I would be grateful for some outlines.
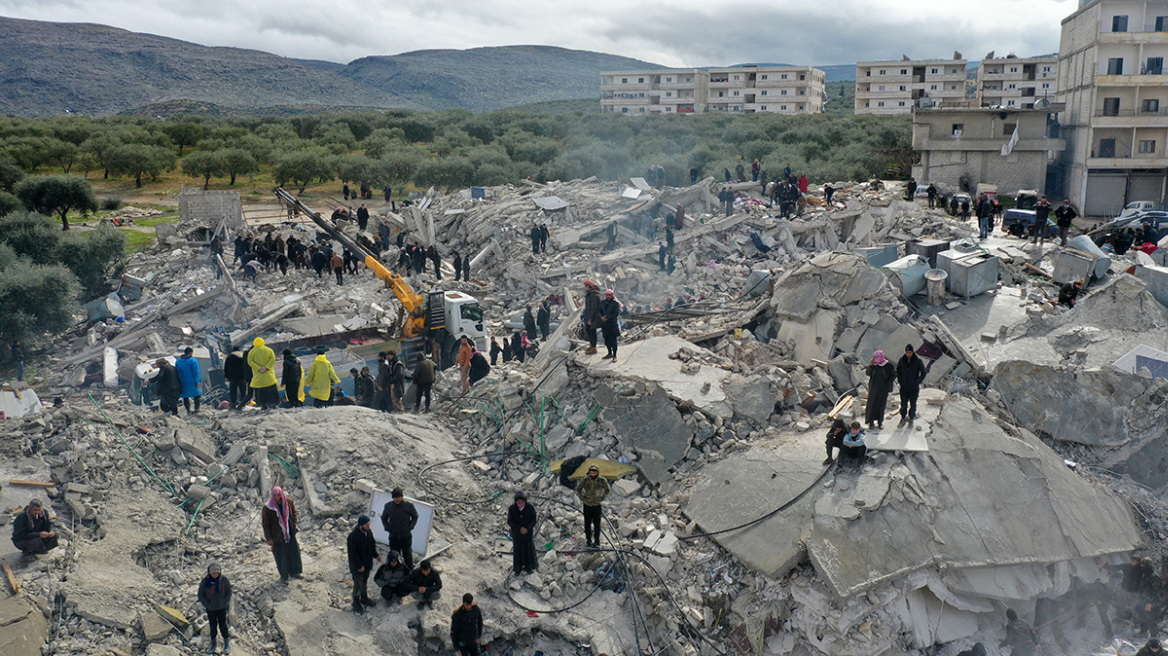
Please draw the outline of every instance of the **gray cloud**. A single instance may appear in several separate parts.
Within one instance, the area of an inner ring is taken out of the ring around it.
[[[538,2],[514,0],[396,0],[382,4],[357,0],[0,0],[0,15],[27,19],[99,23],[208,45],[253,48],[285,56],[347,62],[364,56],[424,49],[534,44],[607,52],[672,66],[698,66],[780,61],[795,64],[850,64],[857,60],[949,57],[954,49],[974,60],[991,50],[1025,56],[1058,51],[1061,19],[1077,8],[1077,0],[979,0],[976,4],[958,0],[823,0],[813,3],[687,0],[561,0]]]

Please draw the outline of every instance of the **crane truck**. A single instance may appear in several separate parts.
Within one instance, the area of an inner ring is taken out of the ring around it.
[[[280,200],[310,219],[323,231],[353,253],[363,258],[365,264],[395,295],[407,314],[401,334],[401,358],[407,367],[412,367],[424,352],[433,353],[439,366],[445,368],[455,362],[461,336],[468,336],[477,349],[487,351],[487,343],[483,313],[476,298],[458,291],[433,291],[423,294],[416,293],[403,277],[385,267],[374,254],[336,228],[331,221],[309,208],[295,196],[282,188],[276,188],[275,193]]]

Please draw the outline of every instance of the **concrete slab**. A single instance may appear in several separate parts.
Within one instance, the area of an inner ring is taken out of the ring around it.
[[[47,641],[49,626],[43,614],[22,597],[13,596],[0,600],[0,654],[7,656],[40,656],[42,647]]]
[[[702,411],[728,419],[733,415],[732,408],[723,387],[730,373],[718,367],[703,365],[694,373],[682,372],[683,362],[669,357],[683,349],[712,359],[714,354],[683,339],[673,336],[663,336],[621,346],[617,362],[600,359],[600,355],[592,356],[579,355],[576,362],[585,367],[589,375],[602,378],[620,378],[658,384],[672,399],[679,401],[690,400]]]
[[[778,341],[794,344],[793,359],[802,362],[807,362],[813,359],[822,360],[830,359],[834,349],[834,336],[840,314],[836,311],[820,310],[813,313],[807,321],[801,321],[790,319],[783,321],[777,336]]]
[[[646,395],[639,397],[628,397],[622,396],[607,386],[601,386],[596,393],[597,402],[604,407],[601,419],[611,425],[622,446],[634,448],[643,457],[636,462],[643,475],[653,483],[660,483],[668,474],[668,470],[683,459],[693,437],[693,432],[682,418],[675,404],[663,390],[656,386]]]
[[[918,409],[918,417],[913,426],[897,427],[898,420],[895,415],[886,420],[886,425],[884,429],[867,432],[865,441],[870,451],[890,451],[927,452],[929,448],[926,436],[931,429],[930,412],[928,406],[920,405]],[[935,419],[935,411],[932,418]]]

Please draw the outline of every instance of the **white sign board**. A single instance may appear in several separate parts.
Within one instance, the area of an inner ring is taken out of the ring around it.
[[[434,516],[434,506],[409,497],[405,497],[405,501],[412,502],[418,514],[418,520],[412,533],[412,550],[415,555],[415,562],[426,557]],[[371,496],[369,516],[373,518],[371,524],[372,532],[376,541],[382,545],[388,548],[388,535],[383,526],[380,517],[385,505],[393,500],[390,491],[374,490]]]

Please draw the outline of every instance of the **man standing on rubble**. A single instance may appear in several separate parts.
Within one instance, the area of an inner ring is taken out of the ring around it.
[[[215,561],[208,564],[206,576],[201,580],[197,593],[197,599],[206,611],[210,630],[210,645],[207,653],[214,653],[216,649],[217,633],[221,633],[223,638],[224,654],[230,654],[230,638],[228,630],[227,618],[232,594],[232,587],[226,576],[222,574],[220,566]]]
[[[456,360],[456,364],[459,368],[461,388],[461,391],[464,395],[470,388],[469,373],[470,375],[470,362],[473,352],[473,348],[468,337],[464,335],[460,340],[459,351]]]
[[[927,373],[921,359],[915,355],[915,351],[912,345],[906,345],[904,354],[897,363],[897,379],[899,384],[901,405],[900,410],[901,418],[898,427],[903,427],[907,423],[911,423],[915,420],[917,401],[921,385]]]
[[[1040,200],[1035,206],[1035,218],[1032,227],[1031,243],[1044,246],[1045,238],[1048,228],[1048,219],[1052,208],[1046,196],[1042,196]]]
[[[540,241],[541,233],[538,224],[533,223],[530,233],[530,237],[532,246],[532,251],[533,255],[538,255],[540,252]]]
[[[254,391],[256,402],[262,409],[276,407],[278,403],[277,381],[274,370],[276,359],[274,351],[265,345],[265,341],[258,337],[253,340],[253,346],[248,355],[248,363],[252,371],[251,387]]]
[[[659,260],[659,271],[665,271],[666,267],[666,257],[668,253],[668,250],[664,242],[659,242],[658,254]]]
[[[540,253],[546,253],[546,247],[547,241],[550,235],[550,232],[546,224],[547,223],[542,223],[539,228],[540,232]]]
[[[362,203],[357,210],[357,219],[359,230],[363,232],[366,231],[369,219],[369,211]]]
[[[343,285],[343,274],[345,262],[343,257],[338,253],[334,251],[331,258],[330,263],[331,268],[336,278],[337,285]]]
[[[389,408],[393,411],[400,412],[404,411],[403,402],[405,384],[405,367],[403,362],[397,358],[395,351],[391,350],[387,352],[387,364],[389,369],[388,378],[389,402]]]
[[[177,370],[164,358],[160,358],[154,362],[159,372],[151,382],[151,386],[156,387],[159,398],[159,408],[161,412],[178,415],[177,410],[182,387]]]
[[[396,487],[391,491],[392,499],[384,505],[380,518],[384,528],[388,535],[390,549],[399,552],[408,571],[413,570],[412,531],[418,522],[418,514],[414,505],[404,499],[404,490],[400,487]]]
[[[608,288],[605,292],[605,300],[600,303],[600,319],[601,329],[608,354],[602,358],[615,361],[617,356],[618,340],[620,333],[619,317],[622,305],[616,300],[614,291]]]
[[[331,405],[333,394],[333,384],[339,384],[340,380],[323,350],[318,350],[317,354],[313,363],[310,367],[305,380],[305,385],[310,387],[310,394],[314,399],[313,407],[323,407]]]
[[[191,405],[191,399],[194,399],[194,413],[199,413],[202,392],[199,385],[201,378],[201,372],[198,360],[193,357],[193,351],[192,347],[186,347],[181,357],[177,359],[175,366],[179,379],[181,387],[180,397],[188,414],[192,414]]]
[[[928,202],[928,207],[931,209],[935,208],[936,204],[937,196],[937,189],[933,183],[930,183],[926,191],[927,198]]]
[[[249,368],[241,352],[235,349],[225,359],[223,368],[224,378],[228,382],[230,403],[230,409],[241,409],[247,401],[248,395]]]
[[[976,214],[979,224],[979,238],[983,240],[989,236],[990,230],[990,223],[992,215],[992,204],[986,195],[979,195],[976,207]]]
[[[371,530],[371,519],[366,515],[361,515],[357,521],[357,525],[349,535],[347,539],[347,549],[349,570],[353,581],[352,600],[352,610],[357,613],[364,613],[364,606],[373,606],[377,603],[368,597],[367,590],[367,585],[372,572],[374,559],[380,562],[381,558],[377,552],[376,543]]]
[[[412,376],[416,391],[414,413],[419,412],[423,395],[425,399],[425,411],[430,412],[432,386],[436,377],[437,365],[431,358],[430,354],[424,354],[417,364]]]
[[[507,520],[513,543],[513,571],[516,576],[526,573],[531,573],[538,568],[538,561],[534,543],[534,533],[536,526],[536,512],[533,506],[527,502],[527,494],[521,490],[515,493],[514,502],[508,511]]]
[[[540,304],[536,319],[536,323],[543,340],[547,341],[550,331],[550,309],[546,297]]]
[[[455,273],[455,281],[461,280],[463,259],[459,252],[456,250],[452,252],[452,262]]]
[[[486,358],[483,353],[472,346],[472,351],[469,369],[469,381],[472,388],[489,374],[491,368]]]
[[[387,412],[392,412],[393,408],[390,396],[389,381],[390,368],[387,359],[387,352],[382,352],[378,354],[378,373],[375,380],[377,397],[376,406],[380,411]]]
[[[57,532],[53,530],[51,521],[44,510],[42,502],[38,499],[32,499],[20,514],[14,519],[13,526],[12,541],[15,547],[20,550],[25,558],[32,558],[37,555],[44,554],[58,546],[58,537]]]
[[[876,427],[882,429],[888,395],[891,391],[897,375],[895,366],[887,360],[882,350],[876,350],[867,368],[868,380],[868,398],[865,413],[865,421],[869,429]]]
[[[529,336],[533,337],[538,333],[536,332],[537,326],[536,321],[532,311],[531,305],[527,304],[525,307],[525,311],[522,320],[524,329]]]
[[[598,286],[592,280],[586,280],[584,284],[586,292],[582,317],[587,338],[590,346],[584,352],[589,355],[597,353],[597,332],[600,327],[600,308],[601,300]]]
[[[1021,619],[1011,607],[1005,611],[1008,622],[1006,628],[1006,637],[1001,643],[1001,647],[1011,646],[1011,656],[1033,656],[1038,646],[1038,637],[1035,631],[1026,621]]]
[[[602,503],[612,490],[608,481],[600,475],[599,467],[593,463],[589,468],[585,477],[577,484],[576,492],[582,503],[587,547],[596,548],[600,547]]]
[[[1059,208],[1054,211],[1057,223],[1060,245],[1065,247],[1067,244],[1067,237],[1073,221],[1078,215],[1076,211],[1070,206],[1069,200],[1064,200]]]
[[[270,497],[261,510],[261,524],[265,541],[271,548],[281,581],[287,581],[288,577],[301,578],[302,568],[301,557],[297,538],[298,530],[298,514],[293,501],[280,486],[273,486]]]
[[[455,651],[455,656],[480,656],[480,644],[483,628],[482,613],[475,602],[472,594],[467,593],[462,596],[462,605],[457,608],[452,615],[450,634],[452,647]]]
[[[376,399],[376,385],[368,367],[362,367],[355,381],[355,394],[358,405],[368,408],[374,408]]]
[[[282,351],[283,358],[282,383],[285,389],[285,396],[290,408],[303,407],[304,396],[302,365],[291,350],[286,348]]]

